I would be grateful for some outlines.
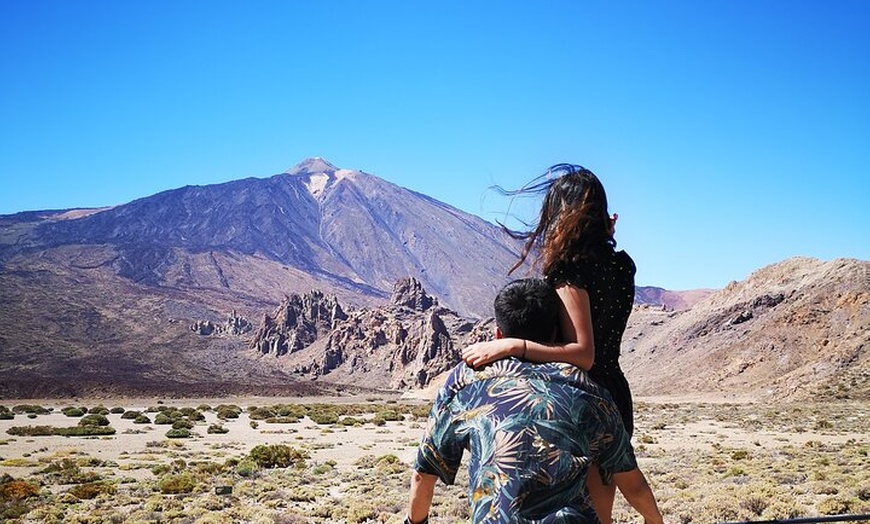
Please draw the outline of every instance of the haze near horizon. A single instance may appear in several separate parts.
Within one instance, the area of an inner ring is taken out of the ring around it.
[[[507,212],[532,221],[537,203],[513,203],[488,188],[494,184],[516,189],[557,162],[581,163],[597,173],[607,188],[612,212],[619,213],[617,240],[638,262],[637,284],[682,289],[721,287],[761,267],[793,256],[870,258],[870,212],[867,207],[870,123],[870,38],[863,27],[870,3],[733,2],[599,5],[559,2],[543,5],[489,2],[436,4],[326,2],[315,5],[275,2],[246,5],[228,2],[75,3],[10,1],[0,4],[0,170],[8,188],[0,194],[0,215],[30,210],[118,205],[168,189],[278,174],[309,157],[320,156],[340,168],[362,170],[490,220],[518,224]]]

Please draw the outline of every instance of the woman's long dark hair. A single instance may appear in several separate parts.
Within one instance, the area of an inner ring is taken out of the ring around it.
[[[534,263],[540,265],[543,274],[547,276],[562,264],[576,262],[593,257],[604,247],[615,247],[604,187],[594,173],[582,166],[562,163],[550,167],[547,172],[517,190],[510,191],[495,187],[503,195],[514,197],[544,194],[537,225],[526,231],[514,231],[501,224],[506,233],[514,238],[526,241],[519,259],[509,272],[511,273],[523,264],[532,252],[536,253]]]

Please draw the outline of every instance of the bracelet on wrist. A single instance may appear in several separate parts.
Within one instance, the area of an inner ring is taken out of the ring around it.
[[[526,358],[527,348],[527,342],[524,338],[523,341],[523,351],[521,357],[521,359],[525,359]]]
[[[409,514],[404,521],[404,524],[428,524],[428,514],[427,514],[422,521],[416,523],[411,520]]]

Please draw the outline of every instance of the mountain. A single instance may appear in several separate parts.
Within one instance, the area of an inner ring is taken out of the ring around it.
[[[734,282],[696,303],[690,310],[674,311],[661,307],[639,306],[632,314],[623,342],[623,367],[635,394],[697,396],[701,394],[762,399],[770,397],[809,398],[870,398],[870,262],[850,259],[839,259],[827,262],[809,258],[794,258],[760,269],[741,282]]]
[[[446,304],[464,314],[483,316],[490,310],[489,298],[506,278],[505,269],[512,264],[518,245],[494,225],[435,200],[358,171],[339,169],[321,158],[308,159],[284,173],[265,179],[252,178],[207,186],[186,186],[107,209],[64,212],[28,212],[1,218],[0,225],[6,230],[0,239],[0,264],[14,264],[15,256],[32,256],[42,251],[75,248],[85,256],[94,248],[109,248],[110,258],[85,263],[110,264],[117,275],[140,285],[186,289],[205,288],[240,293],[277,302],[291,284],[274,285],[281,268],[305,273],[304,288],[337,289],[347,297],[357,294],[371,299],[385,298],[396,279],[412,275]],[[257,271],[244,272],[240,265]]]
[[[203,186],[185,186],[109,208],[25,212],[0,217],[0,302],[5,310],[0,326],[0,395],[61,395],[108,391],[188,391],[193,387],[218,391],[253,387],[287,387],[288,375],[244,352],[248,340],[222,331],[220,337],[199,337],[194,334],[230,323],[252,324],[288,296],[316,290],[337,296],[351,310],[388,300],[394,282],[413,276],[446,306],[467,317],[488,317],[495,292],[504,283],[519,246],[496,226],[448,205],[363,172],[337,168],[325,160],[313,157],[278,175]]]

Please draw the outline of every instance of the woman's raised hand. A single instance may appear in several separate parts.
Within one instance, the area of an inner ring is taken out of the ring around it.
[[[462,358],[465,363],[474,368],[477,368],[497,360],[512,356],[515,347],[516,339],[511,339],[503,338],[489,341],[475,343],[465,348],[462,353]]]

